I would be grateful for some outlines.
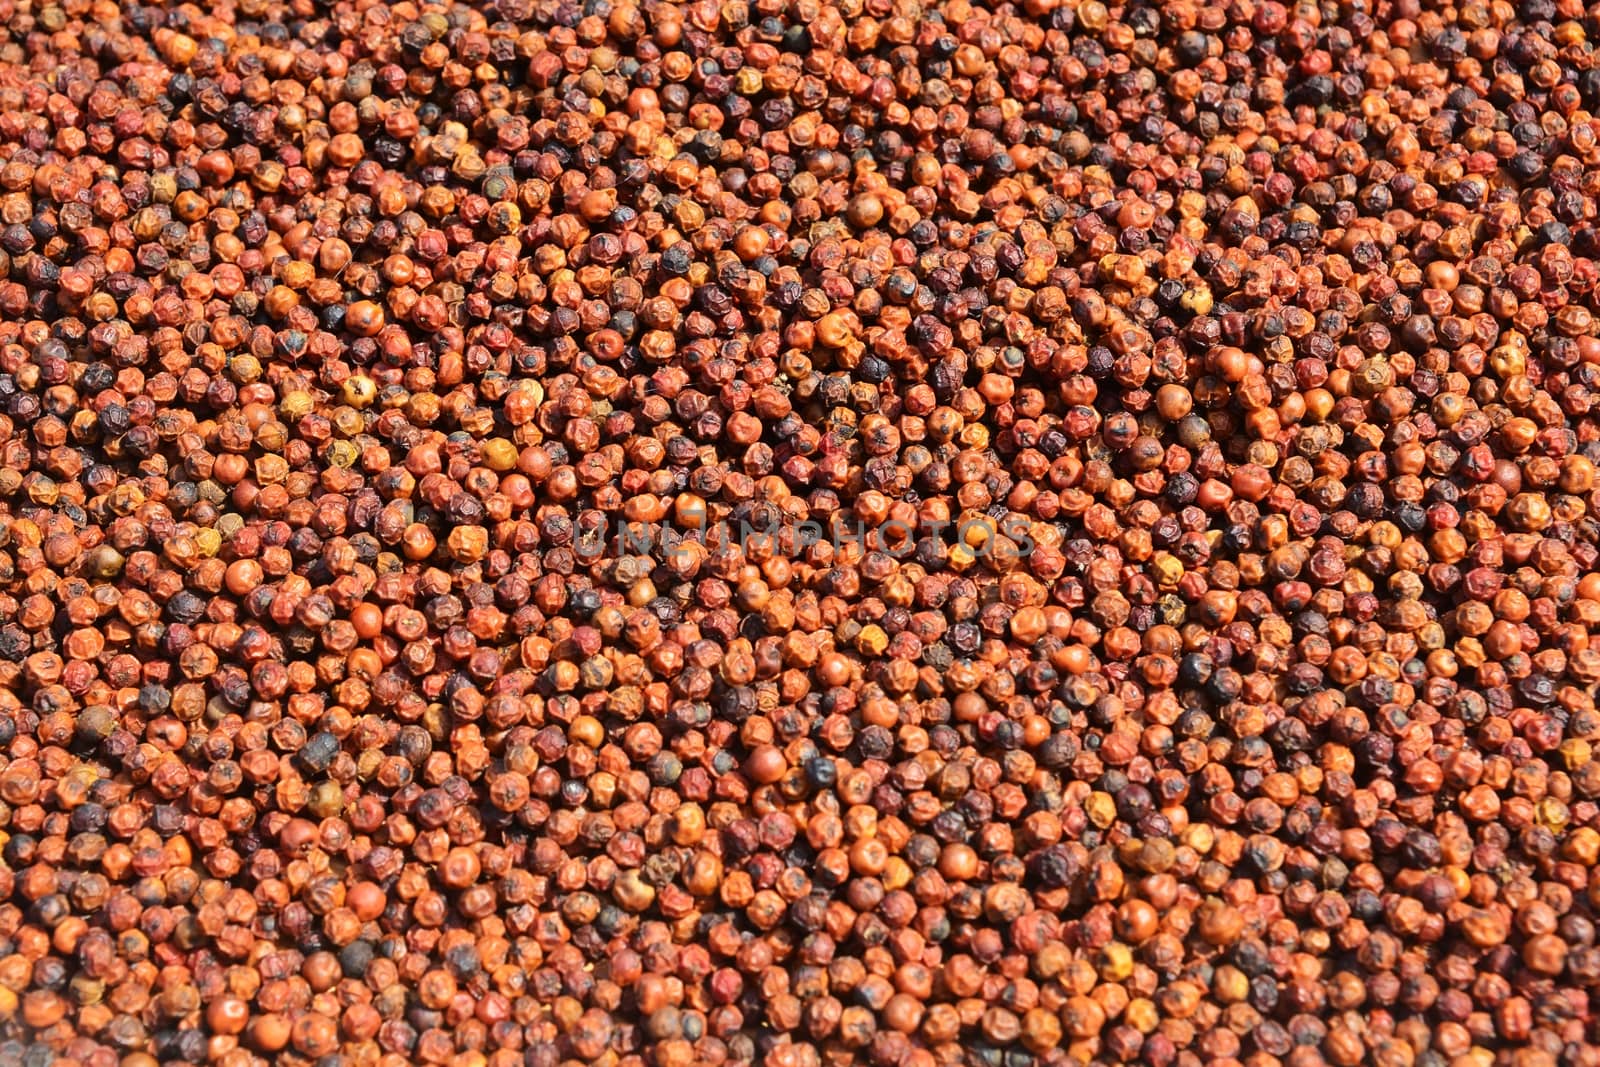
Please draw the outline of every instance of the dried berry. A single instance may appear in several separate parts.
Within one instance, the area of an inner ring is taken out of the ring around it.
[[[1566,0],[1493,5],[1013,2],[442,2],[114,6],[10,4],[0,70],[0,1062],[564,1065],[1225,1063],[1592,1063],[1600,837],[1600,559],[1596,196],[1600,157],[1591,12]]]

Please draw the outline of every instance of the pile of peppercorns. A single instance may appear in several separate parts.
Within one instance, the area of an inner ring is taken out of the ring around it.
[[[1600,1067],[1600,491],[1599,11],[1572,0],[1135,0],[506,0],[172,3],[0,0],[0,1063],[34,1067],[568,1067],[1002,1067],[1137,1063],[1157,1067]]]

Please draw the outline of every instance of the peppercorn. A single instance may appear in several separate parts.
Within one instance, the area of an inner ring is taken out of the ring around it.
[[[1489,6],[981,4],[548,4],[441,4],[103,14],[76,3],[20,9],[0,99],[0,857],[0,1060],[547,1062],[991,1063],[1335,1061],[1590,1059],[1600,722],[1596,387],[1594,67],[1579,7],[1542,0]]]

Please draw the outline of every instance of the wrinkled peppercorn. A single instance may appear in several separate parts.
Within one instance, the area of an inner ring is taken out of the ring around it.
[[[10,3],[0,64],[0,1064],[787,1065],[1593,1064],[1597,1057],[1600,674],[1600,355],[1594,13],[1568,0],[1508,4],[897,0],[612,0],[103,6]]]

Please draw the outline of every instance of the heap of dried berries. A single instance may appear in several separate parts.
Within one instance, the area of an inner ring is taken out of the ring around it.
[[[0,0],[0,1063],[33,1066],[815,1067],[1146,1063],[1150,1067],[1597,1067],[1600,1063],[1600,490],[1599,10],[1571,0],[1021,0],[504,0],[166,3]]]

